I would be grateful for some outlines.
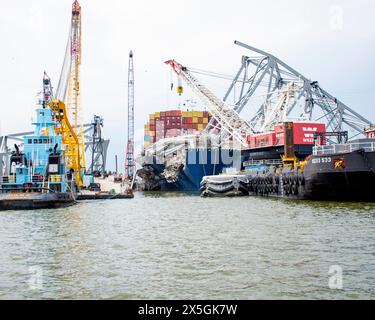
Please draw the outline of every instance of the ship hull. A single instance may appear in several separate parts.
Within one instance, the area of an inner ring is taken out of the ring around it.
[[[164,164],[156,164],[156,159],[149,159],[148,163],[143,165],[142,171],[152,172],[152,174],[148,174],[152,181],[146,181],[146,184],[151,187],[145,189],[149,191],[155,190],[162,191],[199,192],[202,179],[206,176],[216,175],[222,173],[223,169],[233,166],[233,162],[222,160],[226,158],[223,151],[216,149],[197,149],[187,151],[185,163],[181,169],[177,181],[169,182],[162,176],[165,169]],[[147,177],[139,173],[142,179],[147,180]],[[233,151],[225,151],[226,153],[230,152],[230,156],[233,157]]]
[[[325,155],[319,156],[311,156],[304,169],[303,173],[294,171],[283,170],[283,173],[248,173],[248,187],[249,195],[254,196],[275,197],[293,199],[324,200],[339,201],[362,201],[375,202],[375,193],[373,187],[375,180],[375,152],[366,152],[359,150],[350,153]],[[214,194],[205,192],[209,189],[210,185],[206,185],[201,191],[203,196],[226,196],[225,192],[220,192],[220,188],[216,188]]]
[[[359,150],[354,152],[345,154],[338,154],[323,156],[314,156],[309,162],[304,171],[305,179],[304,197],[311,199],[344,200],[352,200],[375,201],[375,192],[373,188],[375,180],[375,152],[366,152]]]
[[[55,208],[66,207],[74,204],[75,200],[70,193],[26,193],[17,192],[13,193],[4,193],[0,194],[0,210],[29,210],[42,209]]]

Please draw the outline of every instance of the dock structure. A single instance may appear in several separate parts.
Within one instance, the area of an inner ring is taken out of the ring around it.
[[[94,182],[100,186],[100,191],[93,191],[85,189],[81,190],[77,195],[77,200],[104,200],[125,199],[129,199],[134,198],[133,192],[127,188],[125,186],[122,182],[115,182],[115,175],[111,175],[107,177],[95,177]]]
[[[78,201],[91,200],[107,200],[126,199],[130,199],[134,198],[134,194],[133,193],[129,194],[118,194],[102,193],[98,192],[100,193],[86,194],[82,194],[82,193],[77,195],[77,199]]]

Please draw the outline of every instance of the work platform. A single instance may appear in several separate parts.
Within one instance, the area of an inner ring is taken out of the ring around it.
[[[99,193],[97,194],[81,194],[77,195],[77,199],[75,199],[79,201],[82,200],[106,200],[125,199],[130,199],[134,198],[134,194],[133,193],[129,194],[103,194]]]
[[[115,182],[115,176],[111,175],[111,176],[105,178],[101,177],[95,177],[94,182],[100,185],[101,191],[81,190],[77,195],[77,200],[101,200],[122,199],[129,199],[134,198],[134,194],[133,194],[132,190],[128,190],[120,183]]]

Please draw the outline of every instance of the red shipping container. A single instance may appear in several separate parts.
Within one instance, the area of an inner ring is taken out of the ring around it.
[[[296,121],[293,125],[294,139],[294,143],[297,145],[314,145],[315,142],[314,137],[315,133],[322,133],[326,132],[326,127],[324,123],[297,123]]]
[[[178,126],[174,123],[170,124],[168,127],[167,125],[167,129],[176,129],[180,127]]]

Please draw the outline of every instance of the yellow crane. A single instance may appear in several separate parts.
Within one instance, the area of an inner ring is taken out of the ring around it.
[[[75,178],[78,187],[83,186],[83,177],[86,167],[85,159],[84,136],[84,132],[81,114],[82,113],[80,99],[80,76],[81,54],[81,7],[77,0],[72,3],[72,14],[70,31],[64,61],[56,94],[56,98],[49,102],[49,106],[53,111],[54,117],[58,124],[55,131],[62,136],[63,143],[65,147],[66,164],[68,168],[74,170]]]
[[[62,142],[64,146],[64,153],[66,160],[66,166],[70,169],[74,170],[74,174],[76,183],[79,188],[83,185],[83,180],[82,178],[83,174],[81,165],[79,160],[83,158],[82,157],[79,140],[69,121],[68,117],[68,113],[65,105],[62,101],[58,99],[54,99],[49,103],[49,107],[53,110],[53,117],[57,123],[55,129],[55,133],[62,136]]]

